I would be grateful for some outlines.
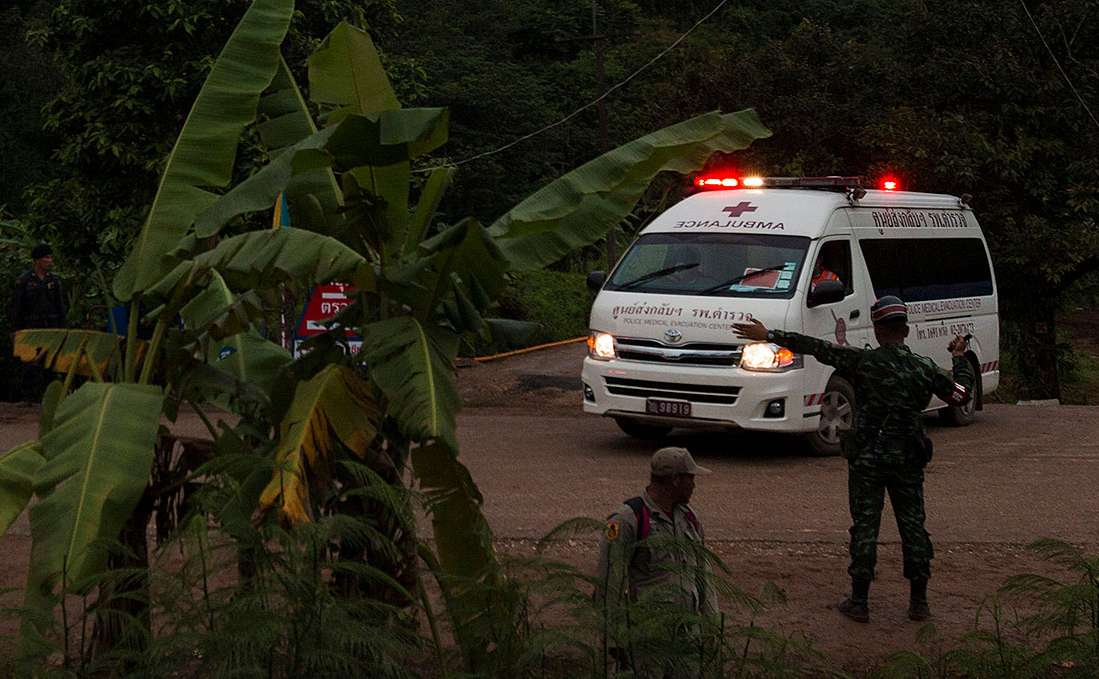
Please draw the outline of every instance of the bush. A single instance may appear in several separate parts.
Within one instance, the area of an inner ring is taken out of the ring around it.
[[[514,274],[513,282],[500,300],[501,317],[537,323],[539,328],[528,341],[527,345],[533,345],[559,341],[588,335],[588,319],[595,294],[586,287],[586,275],[543,270]]]

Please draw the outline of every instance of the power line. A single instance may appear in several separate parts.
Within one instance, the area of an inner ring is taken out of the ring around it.
[[[1047,50],[1064,79],[1076,97],[1098,128],[1099,126],[1099,120],[1092,112],[1075,87],[1062,67],[1054,53],[1048,44],[1030,11],[1027,7],[1024,0],[1019,1],[1040,39]]]
[[[608,97],[613,92],[622,87],[662,58],[672,50],[692,32],[716,13],[729,1],[721,0],[710,12],[697,22],[660,53],[620,82],[608,89],[602,95],[572,112],[559,120],[518,138],[498,148],[458,161],[447,163],[442,167],[455,167],[492,155],[499,153],[527,140],[563,124],[585,110],[599,103]],[[422,168],[416,172],[427,172],[436,168]]]

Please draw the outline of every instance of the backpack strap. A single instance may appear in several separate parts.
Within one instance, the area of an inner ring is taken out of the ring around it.
[[[701,536],[701,532],[698,520],[693,511],[688,505],[683,505],[684,511],[685,516],[695,529],[696,534]]]
[[[624,504],[633,509],[637,524],[636,541],[645,540],[650,534],[651,530],[651,517],[647,506],[641,496],[636,496],[625,501]]]

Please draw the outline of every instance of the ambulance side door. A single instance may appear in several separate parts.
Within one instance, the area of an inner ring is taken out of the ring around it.
[[[804,283],[806,292],[802,302],[803,333],[838,344],[847,344],[859,347],[864,346],[867,340],[869,323],[869,308],[868,295],[872,295],[866,282],[867,278],[860,254],[855,251],[856,246],[849,228],[842,228],[848,221],[845,212],[839,211],[833,215],[833,220],[828,231],[841,233],[822,237],[811,249]],[[844,284],[845,296],[841,301],[812,306],[812,291],[814,278],[820,280],[836,278]]]

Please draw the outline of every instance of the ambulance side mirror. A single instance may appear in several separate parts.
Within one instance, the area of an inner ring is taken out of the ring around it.
[[[838,280],[821,280],[816,286],[809,295],[807,302],[807,306],[811,308],[825,304],[835,303],[843,300],[845,296],[845,288],[843,283]]]
[[[606,272],[602,271],[593,271],[588,274],[587,279],[587,287],[594,292],[598,292],[606,282],[607,276]]]

